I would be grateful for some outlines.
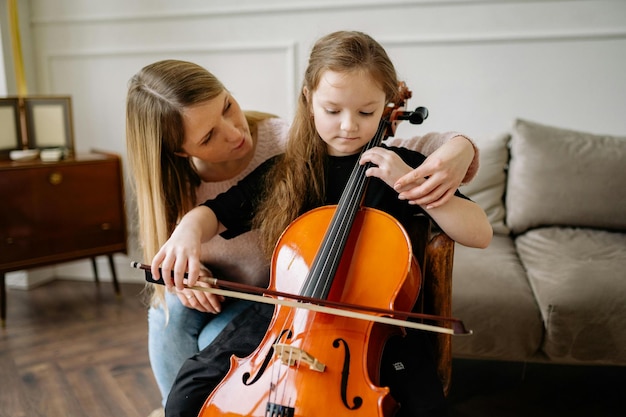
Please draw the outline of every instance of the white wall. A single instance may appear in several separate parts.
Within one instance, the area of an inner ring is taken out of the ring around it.
[[[7,89],[6,77],[5,70],[4,56],[3,52],[4,50],[2,40],[2,28],[3,26],[1,21],[0,23],[0,96],[4,96],[8,94]]]
[[[290,118],[309,50],[316,38],[337,29],[356,29],[370,33],[386,47],[413,94],[412,106],[425,105],[431,110],[429,120],[416,131],[457,130],[476,137],[506,131],[516,117],[590,132],[626,135],[626,2],[594,0],[527,1],[485,0],[431,0],[413,1],[391,0],[238,0],[127,1],[30,0],[32,56],[39,93],[72,94],[76,145],[79,151],[102,148],[124,154],[124,103],[127,80],[143,66],[158,59],[177,58],[196,61],[216,73],[233,92],[243,107],[269,111]],[[141,279],[138,275],[128,275],[126,259],[119,259],[120,278]],[[86,262],[64,273],[92,276]],[[408,134],[405,124],[399,134]]]

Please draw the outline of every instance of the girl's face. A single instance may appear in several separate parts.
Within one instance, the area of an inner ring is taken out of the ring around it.
[[[180,156],[190,156],[195,157],[208,164],[217,164],[235,161],[246,157],[253,149],[253,141],[247,121],[237,102],[225,89],[220,95],[209,101],[186,108],[183,115],[184,139]]]
[[[385,107],[386,99],[385,94],[372,77],[366,72],[358,71],[345,73],[326,71],[322,76],[316,89],[311,92],[304,91],[311,106],[316,129],[321,138],[327,145],[328,154],[334,156],[344,156],[358,153],[367,142],[375,135]]]

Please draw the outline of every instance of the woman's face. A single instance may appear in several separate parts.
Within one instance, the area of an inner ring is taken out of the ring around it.
[[[385,107],[386,97],[383,91],[369,74],[360,71],[345,73],[326,71],[322,76],[317,87],[310,95],[305,91],[311,104],[316,129],[321,138],[327,145],[328,154],[334,156],[342,156],[356,154],[375,135]]]
[[[253,141],[247,121],[237,102],[225,89],[220,95],[209,101],[185,108],[183,115],[184,139],[182,150],[178,155],[195,157],[208,164],[216,164],[234,161],[244,158],[253,150]]]

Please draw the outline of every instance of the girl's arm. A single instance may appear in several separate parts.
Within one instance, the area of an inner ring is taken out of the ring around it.
[[[174,284],[179,291],[184,289],[185,283],[189,286],[195,285],[199,275],[201,267],[200,256],[202,243],[206,242],[223,231],[224,227],[220,224],[213,210],[205,206],[198,206],[189,211],[181,220],[170,237],[153,258],[151,265],[151,272],[157,280],[160,276],[159,268],[160,266],[166,286],[171,289]],[[174,280],[169,279],[173,270]],[[184,275],[187,271],[189,277],[185,280]]]
[[[471,201],[458,196],[453,196],[446,204],[426,210],[429,215],[448,236],[455,241],[465,246],[480,248],[486,248],[491,241],[493,233],[492,228],[484,211],[479,205]]]
[[[251,216],[255,211],[258,197],[263,187],[267,172],[275,162],[275,158],[270,158],[234,186],[212,200],[209,200],[185,214],[167,241],[153,258],[151,270],[155,277],[159,278],[158,267],[161,266],[166,285],[170,288],[174,285],[180,292],[184,287],[185,283],[189,286],[195,286],[201,266],[201,245],[227,229],[232,236],[249,231]],[[174,282],[169,278],[172,271],[174,276]],[[184,274],[187,270],[188,276],[185,282]]]

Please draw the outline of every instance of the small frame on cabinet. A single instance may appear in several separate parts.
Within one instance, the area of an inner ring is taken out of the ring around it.
[[[28,147],[41,149],[46,148],[64,148],[71,152],[74,150],[74,140],[72,118],[71,97],[67,96],[41,96],[39,97],[29,97],[25,99],[25,106],[27,125]]]
[[[20,119],[20,112],[19,99],[16,97],[7,97],[5,98],[0,98],[0,159],[7,159],[11,150],[17,150],[25,147],[22,141],[22,135]]]

